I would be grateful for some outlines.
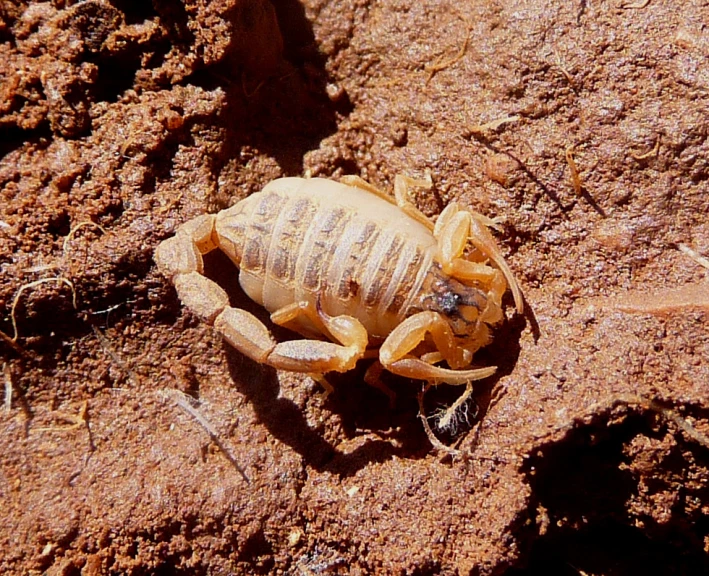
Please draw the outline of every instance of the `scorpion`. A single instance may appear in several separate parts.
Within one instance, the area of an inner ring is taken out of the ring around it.
[[[195,315],[212,326],[232,346],[250,359],[277,369],[310,374],[325,387],[325,396],[333,389],[323,377],[326,372],[349,372],[361,358],[375,358],[364,379],[375,386],[382,369],[403,377],[426,381],[428,386],[440,384],[467,385],[466,397],[472,392],[471,382],[491,376],[497,367],[472,367],[474,352],[491,342],[490,328],[503,319],[502,296],[511,289],[518,314],[524,312],[521,289],[489,230],[496,222],[451,201],[434,222],[415,206],[408,195],[412,186],[432,187],[430,180],[417,180],[398,174],[394,184],[394,198],[357,176],[343,176],[339,182],[321,178],[280,178],[220,213],[198,216],[179,227],[175,235],[159,244],[153,256],[161,273],[173,283],[180,301]],[[277,343],[266,325],[250,312],[230,306],[228,295],[217,283],[203,275],[203,256],[219,247],[239,270],[239,282],[245,294],[268,311],[272,322],[301,334],[304,338]]]

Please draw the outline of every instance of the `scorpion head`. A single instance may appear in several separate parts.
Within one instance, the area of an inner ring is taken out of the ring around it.
[[[502,311],[500,305],[490,298],[482,286],[465,284],[454,278],[440,278],[431,284],[432,293],[427,302],[429,309],[439,313],[447,319],[455,335],[464,338],[472,337],[476,339],[481,330],[487,332],[483,324],[494,324],[502,320]]]

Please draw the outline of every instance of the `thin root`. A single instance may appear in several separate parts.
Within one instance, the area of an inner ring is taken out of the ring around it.
[[[470,34],[470,28],[468,27],[463,45],[455,55],[443,61],[443,55],[439,56],[436,61],[432,64],[425,66],[425,71],[429,73],[426,80],[426,84],[428,84],[436,73],[445,69],[455,64],[464,57],[469,44]]]
[[[576,91],[576,87],[575,82],[572,76],[568,71],[563,65],[560,57],[558,53],[554,50],[555,61],[556,59],[556,65],[569,84],[572,90]]]
[[[169,390],[168,389],[158,392],[161,396],[171,399],[176,405],[192,417],[207,433],[227,459],[234,467],[246,482],[251,483],[244,470],[239,464],[224,444],[216,431],[211,424],[197,408],[192,405],[193,399],[178,390],[173,389]]]
[[[424,66],[424,71],[428,73],[424,85],[428,85],[437,72],[444,70],[452,66],[461,60],[465,55],[468,49],[470,41],[471,27],[467,19],[460,14],[456,15],[466,24],[466,33],[462,46],[458,49],[457,53],[448,59],[444,59],[444,54],[439,55],[433,63]],[[390,87],[405,81],[415,76],[417,72],[406,73],[403,77],[380,82],[375,82],[375,86]]]
[[[644,154],[637,155],[633,153],[630,153],[631,157],[632,157],[637,161],[642,161],[658,155],[660,146],[660,137],[659,134],[652,149]]]
[[[177,196],[173,198],[168,202],[159,208],[157,211],[160,214],[165,214],[179,204],[182,200],[184,192],[180,191]]]
[[[9,414],[11,412],[12,404],[13,389],[12,376],[10,368],[5,362],[3,365],[4,379],[5,381],[4,386],[5,390],[4,399],[4,406],[5,412]]]
[[[593,415],[618,405],[621,404],[628,406],[636,405],[656,413],[663,417],[664,419],[673,423],[692,440],[709,449],[709,436],[698,430],[691,424],[686,419],[682,418],[676,410],[664,407],[657,400],[630,394],[618,396],[609,404],[593,405],[589,411]]]
[[[72,292],[72,304],[75,310],[78,310],[77,301],[77,293],[73,282],[67,278],[60,276],[56,276],[37,280],[23,285],[20,287],[15,296],[11,308],[11,320],[14,334],[10,341],[15,344],[19,336],[17,325],[16,312],[16,308],[24,291],[42,284],[50,282],[60,282],[67,285]],[[66,256],[70,246],[70,243],[77,231],[86,227],[93,227],[105,234],[106,230],[101,226],[91,221],[83,221],[72,228],[64,239],[62,247],[62,256],[60,263],[33,267],[27,270],[27,272],[35,272],[48,270],[62,268],[66,260]],[[0,338],[7,341],[6,335],[0,331]],[[15,346],[12,347],[19,352]]]
[[[66,254],[69,247],[69,244],[76,232],[82,228],[87,227],[92,227],[97,229],[101,231],[101,233],[106,234],[106,230],[98,224],[91,221],[84,221],[79,223],[71,229],[65,238],[63,242],[63,256],[66,257]]]
[[[16,342],[9,336],[4,332],[0,330],[0,339],[10,346],[17,354],[24,358],[31,358],[31,356]]]
[[[248,91],[246,85],[245,73],[242,73],[241,78],[242,90],[246,98],[249,99],[256,95],[259,90],[261,89],[268,79],[264,79],[258,82],[255,87],[252,91]]]
[[[72,290],[72,303],[75,310],[77,309],[77,298],[76,291],[72,282],[66,278],[62,277],[52,277],[38,280],[26,284],[20,287],[15,296],[11,308],[11,318],[14,334],[12,341],[16,342],[19,336],[15,312],[20,299],[24,291],[42,284],[52,282],[60,282],[65,284]]]
[[[577,195],[580,195],[582,190],[582,183],[576,163],[573,156],[575,149],[575,145],[570,145],[565,152],[566,160],[569,167],[572,185],[574,190]]]
[[[647,400],[647,407],[651,410],[659,414],[676,425],[681,430],[692,440],[709,449],[709,437],[692,426],[687,420],[683,418],[674,410],[663,407],[656,400]]]
[[[469,421],[468,410],[466,405],[473,392],[472,383],[468,382],[465,390],[454,403],[445,410],[437,421],[437,426],[443,430],[449,430],[455,434],[459,426],[464,420],[469,425]]]
[[[454,458],[463,454],[461,452],[443,444],[435,435],[429,424],[428,420],[425,414],[424,399],[425,392],[431,387],[431,384],[426,384],[418,395],[419,413],[419,418],[421,419],[423,427],[429,441],[435,449]]]
[[[105,351],[113,361],[119,369],[123,371],[131,382],[136,386],[139,386],[140,382],[136,375],[135,371],[120,357],[118,353],[114,351],[108,339],[99,329],[92,325],[92,329]]]
[[[697,252],[692,249],[688,246],[684,244],[678,244],[678,249],[686,255],[688,256],[700,265],[709,270],[709,259],[701,255]]]

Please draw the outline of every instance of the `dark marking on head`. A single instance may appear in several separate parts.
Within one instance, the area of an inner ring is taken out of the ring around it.
[[[441,312],[448,316],[458,316],[458,306],[461,299],[460,295],[450,291],[446,291],[437,295],[438,305]]]
[[[429,292],[421,301],[421,305],[425,309],[437,312],[447,319],[456,336],[465,336],[479,329],[480,315],[486,308],[488,304],[486,293],[478,287],[469,285],[441,274],[440,270],[434,270],[432,280],[429,285]],[[411,314],[411,310],[407,310],[407,314]]]

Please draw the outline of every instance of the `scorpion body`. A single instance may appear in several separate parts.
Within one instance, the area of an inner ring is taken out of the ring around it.
[[[399,208],[360,189],[320,179],[307,180],[289,178],[280,180],[218,215],[215,224],[217,242],[240,270],[239,281],[246,294],[272,313],[294,302],[306,302],[313,306],[319,305],[330,316],[350,315],[358,319],[373,339],[382,340],[408,316],[436,306],[430,295],[435,293],[454,294],[435,259],[437,244],[429,229],[404,214]],[[301,316],[290,326],[302,334],[313,337],[318,331],[306,317]],[[484,308],[486,301],[485,292],[471,287],[477,305]]]

